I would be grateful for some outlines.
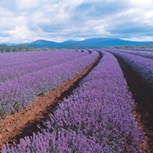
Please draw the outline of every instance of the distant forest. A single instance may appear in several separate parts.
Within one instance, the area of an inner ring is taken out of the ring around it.
[[[46,51],[50,50],[63,49],[71,49],[71,47],[65,48],[50,48],[44,47],[42,48],[41,46],[41,48],[29,46],[8,46],[4,44],[0,45],[0,53],[13,52],[19,52],[34,51]],[[124,45],[126,46],[122,45],[119,45],[121,46],[111,46],[107,48],[111,48],[121,49],[134,48],[153,48],[153,46],[145,45],[147,46],[142,45],[132,46]],[[77,49],[79,48],[74,48]]]
[[[49,50],[51,49],[47,48],[39,48],[27,46],[8,46],[4,44],[0,45],[0,53],[13,52],[19,52],[34,51],[41,51],[44,50],[42,51]]]

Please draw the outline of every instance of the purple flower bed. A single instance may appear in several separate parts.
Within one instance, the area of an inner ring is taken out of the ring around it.
[[[140,56],[134,55],[127,53],[120,52],[114,51],[112,49],[113,54],[114,54],[121,58],[133,68],[133,70],[135,70],[148,84],[150,86],[153,88],[153,60],[151,59],[145,58]]]
[[[11,80],[5,82],[0,84],[0,114],[4,116],[4,115],[8,115],[16,111],[20,111],[17,109],[20,109],[24,107],[28,104],[37,96],[55,88],[62,83],[81,71],[84,68],[93,62],[98,55],[98,54],[99,53],[95,52],[85,56],[75,59],[72,61],[70,61],[57,65],[47,68],[43,69],[39,71],[24,75],[25,76]]]
[[[130,53],[131,54],[140,56],[148,58],[153,59],[153,52],[149,52],[145,51],[146,52],[142,51],[137,51],[126,50],[124,49],[125,50],[121,49],[116,50],[118,49],[113,49],[113,51],[118,51],[116,52],[120,51],[124,53]]]
[[[36,62],[24,65],[20,64],[22,65],[11,67],[11,68],[9,67],[1,69],[0,70],[0,82],[4,82],[8,80],[13,80],[11,79],[17,78],[26,74],[38,71],[38,70],[42,70],[42,69],[56,65],[72,60],[89,54],[88,52],[82,52],[84,53],[80,52],[73,52],[73,55],[70,51],[70,55],[65,54],[64,50],[60,55],[60,56],[59,58],[57,53],[57,56],[53,58],[55,59],[50,58],[52,59],[45,60],[38,62]]]
[[[61,56],[65,55],[63,56],[76,54],[76,52],[74,50],[70,51],[72,50],[67,51],[61,50],[63,51],[49,51],[33,52],[24,52],[8,53],[1,53],[0,56],[0,69],[5,68],[17,66],[22,65],[31,64],[42,61],[47,60],[51,60],[58,57],[63,57]]]
[[[136,55],[141,56],[147,58],[153,59],[153,51],[152,53],[150,52],[126,52],[134,55]]]
[[[43,134],[41,133],[34,134],[33,137],[25,137],[25,138],[20,140],[20,144],[18,145],[13,146],[15,147],[10,148],[6,146],[3,148],[2,153],[74,153],[102,153],[101,146],[99,145],[82,134],[76,134],[76,132],[62,129],[61,130],[50,132],[44,131]],[[106,153],[109,150],[105,150]]]
[[[26,137],[20,140],[20,144],[17,144],[13,147],[9,148],[7,145],[3,148],[2,153],[20,153],[20,152],[24,153],[28,152],[30,153],[35,152],[39,153],[43,152],[50,153],[48,152],[61,153],[65,152],[68,153],[76,152],[74,153],[120,153],[124,152],[139,153],[143,152],[137,146],[141,143],[143,138],[143,134],[139,134],[139,130],[132,114],[132,106],[134,102],[128,90],[126,81],[125,80],[121,69],[115,57],[111,53],[103,52],[102,50],[103,56],[102,60],[99,63],[88,75],[88,76],[81,81],[79,86],[73,93],[69,98],[63,100],[52,114],[49,115],[49,119],[45,122],[43,122],[45,128],[40,127],[42,133],[37,133],[30,137]]]

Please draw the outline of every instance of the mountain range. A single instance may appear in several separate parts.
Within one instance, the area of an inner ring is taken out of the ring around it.
[[[69,40],[71,41],[58,42],[43,40],[37,40],[33,42],[29,43],[21,44],[17,44],[17,46],[19,45],[23,45],[35,47],[44,48],[44,47],[51,48],[96,48],[105,47],[122,46],[139,46],[137,45],[146,46],[153,46],[153,41],[145,41],[141,42],[135,41],[130,41],[117,38],[89,38],[91,39],[87,39],[80,41],[75,41]]]

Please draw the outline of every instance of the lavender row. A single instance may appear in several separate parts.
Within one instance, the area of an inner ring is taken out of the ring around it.
[[[76,58],[77,58],[90,54],[87,52],[82,52],[84,53],[78,52],[77,53],[68,55],[66,56],[65,57],[63,53],[62,55],[63,55],[62,57],[58,57],[58,56],[55,58],[50,60],[46,60],[35,63],[18,66],[15,66],[10,68],[6,68],[0,69],[0,82],[5,82],[5,81],[20,77],[26,74],[30,73],[35,72],[42,69],[56,65],[72,60]]]
[[[109,53],[103,52],[103,58],[95,68],[90,72],[88,76],[81,81],[78,88],[74,91],[72,95],[61,103],[59,105],[52,114],[49,115],[49,119],[47,121],[43,122],[44,126],[40,128],[42,133],[37,133],[32,136],[34,137],[26,137],[20,140],[20,144],[17,144],[13,147],[9,148],[7,145],[3,148],[2,153],[20,153],[20,152],[24,153],[28,152],[30,153],[35,152],[39,153],[44,152],[48,153],[52,152],[59,153],[64,153],[62,152],[71,153],[73,152],[78,153],[120,153],[124,152],[141,153],[141,149],[138,149],[138,146],[141,142],[143,138],[143,134],[141,135],[139,134],[139,130],[132,114],[132,106],[134,102],[130,94],[127,89],[127,84],[123,76],[123,74],[115,57]],[[130,142],[126,140],[130,140]]]
[[[61,50],[63,51],[46,51],[32,52],[28,51],[30,52],[17,52],[11,53],[13,52],[5,53],[1,53],[0,56],[1,61],[0,59],[0,64],[4,64],[9,62],[11,63],[19,60],[23,61],[21,60],[31,60],[44,57],[44,58],[48,58],[49,55],[51,58],[51,55],[55,56],[53,55],[56,54],[58,52],[62,52],[64,51],[64,53],[68,53],[68,51],[67,51]]]
[[[140,56],[148,58],[153,59],[153,52],[149,52],[145,51],[146,52],[140,51],[136,51],[126,50],[120,49],[116,50],[118,49],[113,49],[113,51],[120,51],[124,53],[130,53],[131,54]]]
[[[3,83],[0,84],[0,111],[1,117],[5,117],[5,116],[20,110],[21,109],[26,106],[37,96],[55,88],[62,83],[67,80],[74,76],[74,75],[78,73],[84,68],[93,62],[93,61],[97,56],[98,58],[98,53],[95,52],[79,58],[57,65],[35,72],[28,74],[16,79],[7,81]]]
[[[52,132],[47,131],[43,131],[43,133],[39,133],[35,134],[31,137],[25,137],[25,138],[20,140],[20,144],[15,146],[11,148],[8,147],[6,144],[2,150],[2,153],[103,153],[98,151],[101,150],[101,146],[99,146],[96,142],[89,139],[87,137],[80,133],[78,134],[75,132],[62,129],[57,131],[56,130],[51,133]]]
[[[5,53],[3,56],[3,54],[1,55],[0,53],[0,69],[10,67],[14,67],[14,66],[30,64],[46,60],[51,60],[55,58],[64,56],[72,54],[72,55],[77,53],[73,50],[74,51],[49,51],[33,52],[26,52],[21,54],[21,52],[18,56],[14,56],[18,53],[14,54]]]
[[[134,55],[136,55],[141,56],[147,58],[153,59],[153,52],[126,52]]]
[[[133,68],[133,70],[134,70],[145,80],[147,84],[153,88],[153,60],[151,59],[145,58],[140,56],[134,55],[127,53],[123,53],[115,51],[115,53],[113,50],[113,54],[114,54],[121,58]]]

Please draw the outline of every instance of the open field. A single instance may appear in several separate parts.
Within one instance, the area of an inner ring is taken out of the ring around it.
[[[140,50],[102,49],[92,49],[88,50],[68,50],[14,53],[6,53],[0,54],[0,144],[2,153],[65,153],[147,153],[153,152],[153,77],[153,55],[152,50],[147,49],[147,51]]]

